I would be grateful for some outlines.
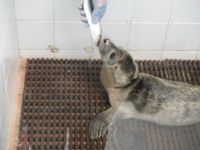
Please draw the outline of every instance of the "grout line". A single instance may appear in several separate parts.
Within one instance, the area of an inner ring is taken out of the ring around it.
[[[129,30],[127,44],[126,49],[128,50],[131,38],[131,37],[133,31],[132,27],[132,23],[134,15],[133,16],[134,10],[133,12],[134,8],[134,2],[136,1],[132,0],[132,5],[131,18],[130,17],[131,21],[129,23]]]
[[[52,0],[53,6],[52,5],[53,11],[51,12],[53,12],[52,16],[53,22],[53,45],[56,46],[55,33],[55,0]],[[55,59],[56,58],[56,54],[54,52],[53,54],[53,58]]]
[[[50,19],[16,19],[16,21],[23,22],[52,22],[56,21],[54,22],[67,23],[82,23],[81,21],[75,20],[63,20],[59,19],[61,20],[55,19],[56,20]],[[101,21],[101,23],[143,23],[150,24],[148,23],[157,24],[167,24],[167,22],[138,22],[130,21],[126,20],[128,21]]]
[[[179,49],[175,50],[170,50],[156,49],[148,50],[150,49],[143,50],[145,49],[135,49],[137,50],[133,49],[129,51],[198,51],[199,50],[184,50],[180,49],[180,50]],[[45,51],[49,52],[45,49],[21,49],[21,51],[28,51],[26,52],[31,51],[35,51],[36,53],[41,51]],[[84,49],[60,49],[60,51],[84,51]]]
[[[48,50],[44,49],[21,49],[21,51],[37,51],[35,52],[40,51],[47,51],[48,53]],[[64,50],[69,51],[73,51],[76,50],[74,51],[79,50],[84,51],[83,47],[82,49],[60,49],[60,51]],[[50,52],[50,51],[49,50],[49,52]]]
[[[198,22],[173,22],[170,24],[181,25],[200,25],[200,23]]]
[[[13,8],[14,14],[13,18],[14,17],[13,19],[15,23],[14,22],[15,26],[15,32],[16,36],[17,40],[16,38],[17,42],[17,49],[19,57],[21,58],[20,44],[19,39],[19,34],[17,21],[16,17],[17,19],[16,12],[16,1],[14,0],[13,3],[14,3],[13,7],[15,8]]]
[[[83,23],[80,21],[76,20],[72,21],[74,20],[69,20],[53,19],[55,20],[51,19],[16,19],[16,21],[21,22],[50,22],[65,23]],[[148,22],[142,21],[101,21],[101,23],[127,23],[142,24],[167,24],[170,22],[166,22],[150,21],[146,21]],[[175,22],[171,22],[170,24],[174,24],[187,25],[200,25],[200,22],[179,22],[173,21]],[[55,14],[54,15],[55,17]]]
[[[139,24],[167,24],[171,23],[169,24],[182,25],[200,25],[200,23],[196,22],[170,22],[172,21],[168,22],[149,22],[151,21],[147,22],[133,22],[132,20],[132,23]]]
[[[129,30],[128,37],[127,44],[126,48],[128,52],[129,51],[129,47],[131,49],[129,46],[131,38],[133,28],[132,30],[132,24],[130,22],[129,26]]]
[[[51,19],[52,20],[44,20],[46,19],[42,20],[36,20],[38,19],[32,20],[30,18],[30,20],[16,19],[17,22],[30,22],[34,23],[34,22],[47,23],[52,23],[55,22]],[[68,22],[67,20],[66,22]]]
[[[55,0],[52,0],[53,5],[52,9],[53,7],[53,11],[51,12],[53,12],[52,16],[53,24],[53,45],[55,45]]]
[[[168,20],[168,22],[165,35],[163,43],[163,48],[161,54],[160,60],[164,59],[163,58],[163,54],[166,48],[166,42],[169,30],[171,20],[174,8],[175,0],[173,0],[171,5],[170,12]]]
[[[169,24],[166,22],[139,22],[131,21],[132,24]]]

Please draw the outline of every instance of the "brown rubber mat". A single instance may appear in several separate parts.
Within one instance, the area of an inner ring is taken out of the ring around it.
[[[30,147],[34,150],[104,150],[106,142],[106,137],[96,140],[90,140],[88,133],[88,126],[89,120],[95,116],[98,113],[109,107],[107,95],[100,82],[99,74],[101,67],[101,61],[71,60],[36,59],[27,60],[27,66],[22,110],[19,140],[18,145],[18,150],[26,150]],[[200,61],[188,61],[166,60],[164,61],[138,61],[140,71],[171,80],[182,81],[194,84],[200,84]],[[188,130],[183,130],[184,134],[187,135],[194,131],[200,135],[200,125],[194,127],[190,126]],[[171,137],[167,136],[166,138],[170,138],[171,144],[177,145],[175,139],[173,143],[173,138],[178,138],[175,136]],[[162,143],[162,141],[155,141],[157,142],[164,147],[166,143]],[[152,131],[158,131],[163,129],[157,128]],[[151,125],[143,127],[150,129]],[[167,132],[176,132],[176,130],[170,130]],[[155,140],[151,139],[151,144]],[[147,131],[151,133],[151,129]],[[186,140],[183,142],[187,142],[187,138]],[[199,147],[200,150],[200,142]]]

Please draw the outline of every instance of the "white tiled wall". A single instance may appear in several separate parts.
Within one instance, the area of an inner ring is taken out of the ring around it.
[[[55,25],[55,43],[57,47],[63,50],[79,50],[83,48],[85,47],[83,46],[90,46],[91,44],[91,36],[87,33],[90,31],[84,28],[82,23],[76,22],[56,22]]]
[[[130,51],[133,56],[138,59],[163,59],[168,58],[191,59],[195,59],[199,58],[200,44],[200,0],[109,0],[107,12],[102,21],[103,35],[111,39],[118,45]],[[79,12],[77,8],[83,0],[15,0],[16,6],[16,10],[19,42],[22,56],[27,57],[52,57],[75,58],[87,58],[91,55],[82,50],[86,47],[94,47],[91,37],[89,29],[84,27],[80,20]],[[56,46],[61,50],[57,54],[53,54],[46,49],[50,43]],[[98,58],[96,49],[91,57]]]
[[[166,40],[166,49],[164,50],[187,50],[185,51],[194,50],[198,50],[200,42],[200,24],[181,24],[177,23],[179,24],[174,24],[170,25],[167,36],[168,37]]]
[[[128,49],[133,50],[142,50],[155,51],[153,50],[161,51],[163,48],[163,43],[165,39],[166,30],[167,28],[167,24],[165,23],[132,23],[132,27]]]
[[[18,44],[16,31],[16,27],[14,5],[14,0],[0,0],[0,150],[6,150],[8,138],[9,128],[10,130],[11,124],[8,122],[10,121],[10,117],[12,114],[12,108],[15,96],[15,83],[17,75],[18,62],[19,58]]]
[[[132,11],[133,15],[132,21],[137,22],[168,22],[170,14],[171,8],[172,8],[172,4],[174,0],[133,0],[134,4],[133,13]]]
[[[49,44],[53,43],[53,24],[52,22],[44,21],[19,21],[17,22],[18,30],[18,35],[20,44],[20,48],[23,50],[24,49],[32,50],[30,49],[46,49],[46,48]]]

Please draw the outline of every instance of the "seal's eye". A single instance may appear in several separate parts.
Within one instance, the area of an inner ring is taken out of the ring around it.
[[[114,70],[117,70],[118,68],[118,66],[116,64],[114,67]]]
[[[114,53],[113,52],[110,56],[110,59],[115,59],[116,54]]]

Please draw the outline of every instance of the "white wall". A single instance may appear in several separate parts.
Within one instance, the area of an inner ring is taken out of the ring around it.
[[[194,59],[200,59],[200,32],[200,0],[109,0],[109,5],[108,10],[102,24],[103,26],[104,35],[112,39],[116,43],[121,46],[128,49],[136,59],[158,59],[171,58]],[[83,49],[84,47],[93,46],[89,30],[85,28],[83,24],[79,21],[80,17],[77,8],[83,0],[15,0],[16,6],[17,21],[21,54],[24,57],[56,57],[89,58],[88,54]],[[55,44],[61,51],[55,55],[46,50],[49,44]],[[96,50],[92,57],[98,57],[98,53]]]
[[[8,144],[6,144],[9,131],[9,127],[11,126],[10,121],[10,115],[12,115],[12,104],[14,101],[15,95],[15,88],[16,84],[15,83],[17,75],[18,62],[19,58],[19,54],[17,40],[16,28],[15,24],[14,0],[0,0],[0,150],[5,150],[7,145]]]

